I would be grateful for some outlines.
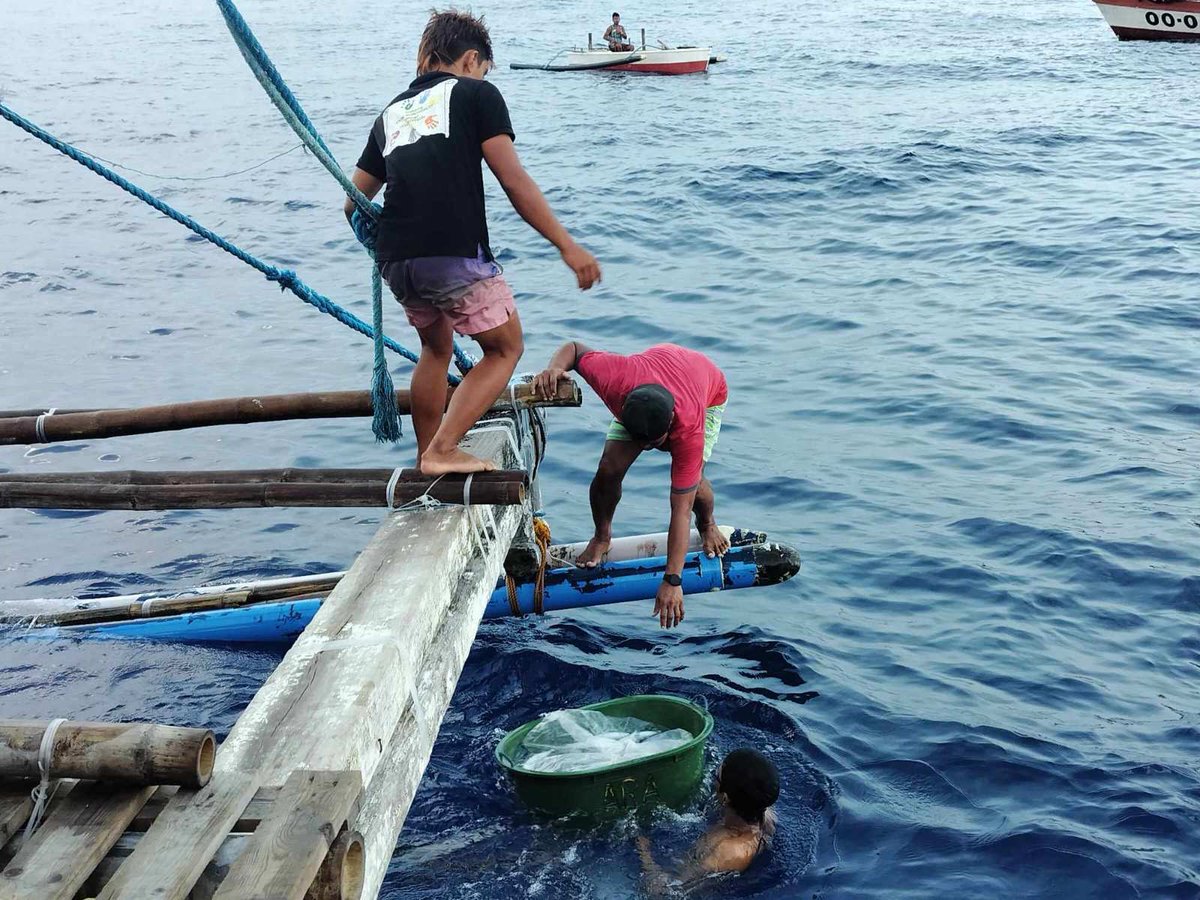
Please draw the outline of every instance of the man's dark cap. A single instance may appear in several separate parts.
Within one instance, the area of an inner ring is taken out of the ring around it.
[[[720,791],[725,794],[732,809],[748,822],[760,822],[764,812],[776,802],[780,793],[779,773],[773,762],[758,751],[745,748],[732,751],[723,760],[720,771]]]
[[[649,383],[637,386],[627,395],[622,408],[621,423],[634,440],[645,442],[655,441],[663,437],[670,429],[675,403],[673,395],[664,387],[658,384]]]

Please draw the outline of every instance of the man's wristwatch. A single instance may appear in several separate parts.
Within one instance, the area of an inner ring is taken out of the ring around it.
[[[668,573],[663,576],[663,582],[673,587],[681,587],[682,583],[681,575]]]

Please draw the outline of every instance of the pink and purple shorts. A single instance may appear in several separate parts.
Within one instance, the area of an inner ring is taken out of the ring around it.
[[[426,257],[385,262],[380,267],[381,274],[404,309],[409,322],[416,329],[432,328],[443,315],[449,319],[455,332],[465,336],[473,336],[500,326],[508,321],[515,309],[513,294],[503,277],[500,265],[486,259],[481,249],[477,259],[458,257]]]

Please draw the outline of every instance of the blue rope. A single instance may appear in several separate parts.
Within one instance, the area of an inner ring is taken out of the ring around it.
[[[382,349],[376,341],[377,347],[374,361],[372,386],[373,428],[377,441],[398,441],[402,433],[400,419],[396,405],[395,390]],[[383,325],[382,302],[373,304],[373,325],[376,336],[382,334]],[[372,266],[372,284],[373,296],[382,296],[381,274],[377,265]]]
[[[341,185],[354,202],[357,211],[369,216],[376,215],[368,199],[346,176],[296,98],[231,0],[217,0],[217,4],[240,52],[254,75],[270,99],[305,145]],[[371,392],[373,413],[372,430],[378,442],[399,440],[401,428],[392,381],[387,367],[381,335],[383,318],[381,276],[373,258],[372,273],[372,315],[375,337],[373,342],[374,360]]]
[[[246,62],[264,90],[293,130],[354,202],[356,209],[350,223],[356,235],[374,259],[375,235],[382,208],[370,202],[345,173],[269,57],[232,0],[215,0],[228,28]],[[377,330],[382,328],[382,285],[377,265],[372,276],[372,308]],[[474,361],[454,342],[454,357],[459,370],[464,373],[472,367]],[[382,345],[376,340],[375,355],[376,378],[386,367]],[[376,436],[386,427],[382,421],[391,417],[376,410]],[[378,397],[386,394],[377,382],[373,389]],[[395,393],[390,391],[385,395],[392,399]],[[394,400],[387,400],[387,406],[394,406]]]
[[[361,334],[373,338],[376,332],[364,322],[303,282],[294,271],[275,267],[250,254],[100,163],[71,145],[61,141],[0,102],[0,116],[122,189],[263,274],[267,279],[280,284],[281,288],[290,290],[303,300]],[[382,338],[386,347],[415,363],[419,357],[387,336]]]

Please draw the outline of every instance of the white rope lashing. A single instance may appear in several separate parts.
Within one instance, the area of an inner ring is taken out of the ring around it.
[[[39,784],[32,790],[33,807],[24,832],[25,838],[29,838],[40,824],[58,782],[49,778],[54,745],[59,727],[68,720],[64,718],[57,718],[50,721],[43,734],[39,749],[37,762],[40,776]]]
[[[43,443],[49,442],[45,430],[45,420],[56,413],[57,408],[50,408],[44,413],[39,415],[35,421],[35,432],[38,442]]]
[[[389,509],[395,509],[395,490],[403,469],[399,468],[395,468],[386,487],[386,504]]]

